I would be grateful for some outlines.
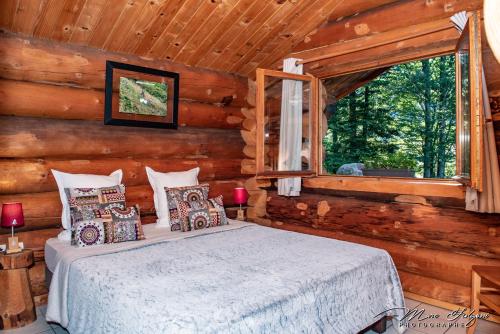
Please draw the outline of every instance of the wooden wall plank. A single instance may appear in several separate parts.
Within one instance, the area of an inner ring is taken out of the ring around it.
[[[84,89],[19,81],[0,79],[0,115],[7,115],[29,117],[37,117],[63,119],[88,120],[103,120],[104,110],[104,90]],[[237,129],[241,128],[242,116],[241,109],[234,107],[225,107],[218,105],[181,100],[179,104],[179,116],[178,121],[180,126],[186,126],[206,128],[232,128]]]
[[[0,195],[0,202],[22,202],[25,219],[25,226],[21,227],[15,230],[20,232],[27,231],[37,231],[43,229],[49,229],[57,227],[61,227],[61,212],[62,208],[58,191],[51,192],[22,194]],[[153,197],[153,191],[149,183],[144,185],[132,186],[126,187],[126,193],[127,205],[133,205],[138,204],[141,209],[141,215],[146,216],[155,216]],[[223,194],[224,200],[224,204],[229,206],[234,205],[232,197],[232,190],[236,187],[244,185],[244,179],[233,179],[231,180],[214,180],[206,181],[210,186],[209,198]],[[0,234],[10,234],[9,230],[1,229]],[[153,222],[154,218],[147,221]]]
[[[311,226],[316,228],[356,235],[364,237],[397,242],[412,246],[421,246],[461,254],[466,254],[489,258],[500,258],[500,245],[497,231],[500,226],[500,216],[468,212],[461,209],[441,208],[418,204],[394,202],[382,202],[353,198],[304,193],[298,198],[287,198],[278,196],[273,192],[268,192],[267,212],[269,219],[304,226]],[[306,205],[297,206],[298,202]]]
[[[16,194],[46,192],[58,190],[50,169],[54,169],[69,173],[75,173],[107,175],[118,169],[123,169],[123,183],[128,186],[149,184],[144,167],[148,166],[158,171],[182,171],[197,167],[200,167],[199,181],[234,179],[240,177],[240,171],[241,159],[230,159],[208,158],[191,159],[181,158],[174,159],[170,158],[164,159],[140,158],[111,158],[113,159],[71,160],[33,159],[0,159],[0,194]]]
[[[0,34],[0,77],[8,79],[27,81],[34,81],[60,85],[70,85],[80,87],[100,89],[104,89],[105,66],[106,60],[111,60],[171,71],[180,73],[180,97],[208,103],[220,103],[229,99],[231,106],[244,106],[247,93],[247,81],[241,77],[207,70],[193,68],[173,63],[156,61],[148,61],[134,56],[105,52],[83,47],[72,47],[62,44],[38,40],[21,38],[7,34]]]
[[[172,157],[180,157],[185,158],[196,157],[239,158],[243,157],[242,149],[244,144],[238,130],[232,130],[206,129],[202,131],[191,128],[182,128],[175,130],[136,128],[117,126],[106,126],[97,121],[83,121],[1,116],[0,121],[0,126],[3,130],[0,134],[0,157],[9,158],[37,158],[46,157],[70,159],[88,159],[100,157],[147,157],[151,158]]]

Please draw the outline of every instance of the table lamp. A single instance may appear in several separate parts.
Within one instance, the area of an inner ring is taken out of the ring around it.
[[[248,199],[248,193],[245,188],[239,187],[238,188],[234,188],[233,193],[233,197],[234,203],[238,204],[240,205],[240,209],[238,209],[237,214],[237,220],[244,221],[245,219],[245,214],[243,209],[242,208],[242,204],[246,203]]]
[[[19,247],[18,237],[14,237],[14,227],[19,227],[24,226],[24,219],[22,205],[21,203],[5,203],[2,205],[1,222],[1,226],[5,228],[11,228],[12,234],[8,239],[8,243],[6,252],[7,254],[16,253],[23,250]]]

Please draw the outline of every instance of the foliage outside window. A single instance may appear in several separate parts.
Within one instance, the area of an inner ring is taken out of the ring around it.
[[[452,178],[455,174],[455,141],[456,137],[455,108],[455,56],[449,55],[397,65],[387,69],[373,80],[336,101],[327,105],[325,111],[328,121],[328,129],[323,139],[324,159],[324,169],[331,174],[350,174],[354,170],[345,164],[362,163],[363,167],[355,164],[354,169],[362,169],[362,175],[375,176],[396,176],[434,178]],[[323,84],[327,90],[331,87],[337,87],[334,79],[324,79]],[[339,96],[337,91],[328,91],[328,95]]]

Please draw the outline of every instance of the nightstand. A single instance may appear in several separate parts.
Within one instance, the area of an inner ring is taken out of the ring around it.
[[[36,320],[35,306],[31,291],[29,279],[28,268],[34,264],[34,256],[32,250],[27,249],[18,253],[10,254],[6,254],[0,253],[0,329],[8,329],[22,327]]]

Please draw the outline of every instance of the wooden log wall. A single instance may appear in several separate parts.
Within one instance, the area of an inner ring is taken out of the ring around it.
[[[155,222],[153,194],[145,172],[145,165],[160,171],[180,171],[199,166],[201,170],[199,180],[210,184],[211,195],[223,194],[227,205],[232,206],[232,189],[245,183],[242,168],[244,142],[240,133],[247,108],[248,82],[246,78],[218,72],[82,47],[75,47],[48,41],[25,38],[8,33],[0,33],[0,144],[0,202],[21,201],[24,209],[25,226],[17,230],[20,240],[37,251],[37,262],[30,272],[36,302],[43,303],[46,298],[47,288],[44,283],[43,247],[47,239],[59,234],[61,206],[56,184],[50,169],[74,173],[108,174],[120,167],[124,173],[123,182],[126,186],[127,204],[140,204],[143,223]],[[179,130],[110,126],[103,125],[105,65],[106,59],[180,73]],[[1,229],[0,243],[5,243],[9,230]]]
[[[272,182],[260,183],[255,179],[251,184],[257,188],[251,196],[252,210],[257,221],[264,225],[359,243],[387,250],[395,261],[404,291],[428,298],[441,307],[443,303],[470,306],[471,265],[500,265],[500,215],[477,214],[465,211],[463,190],[448,187],[417,189],[410,185],[401,186],[385,183],[383,193],[375,179],[369,180],[375,187],[369,189],[361,178],[359,183],[340,179],[314,178],[303,180],[303,191],[300,197],[290,198],[278,196]],[[461,10],[474,10],[482,8],[482,1],[442,0],[429,1],[421,0],[405,0],[330,22],[312,32],[300,43],[296,45],[291,55],[307,58],[341,50],[349,50],[332,58],[311,63],[305,69],[318,76],[336,75],[413,59],[427,55],[434,55],[453,52],[458,34],[448,23],[446,18]],[[497,143],[500,153],[500,88],[499,81],[500,67],[488,48],[487,42],[483,39],[483,59],[496,131]],[[435,25],[441,28],[428,34],[422,33]],[[255,145],[253,137],[244,140],[249,145]],[[253,160],[248,160],[247,169],[253,168]],[[357,185],[364,187],[365,193],[356,189]],[[253,119],[251,113],[245,113],[246,119]],[[243,137],[250,137],[250,132]]]
[[[379,200],[362,198],[363,194],[352,193],[347,196],[338,192],[320,193],[314,189],[306,188],[299,198],[290,198],[279,196],[273,191],[268,192],[266,218],[272,221],[271,226],[359,243],[387,250],[394,259],[405,291],[455,304],[468,306],[470,296],[471,266],[475,264],[492,265],[500,265],[500,238],[498,234],[500,227],[500,215],[476,214],[457,208],[438,207],[401,201],[397,199],[400,194],[393,194],[392,199],[386,195]]]

